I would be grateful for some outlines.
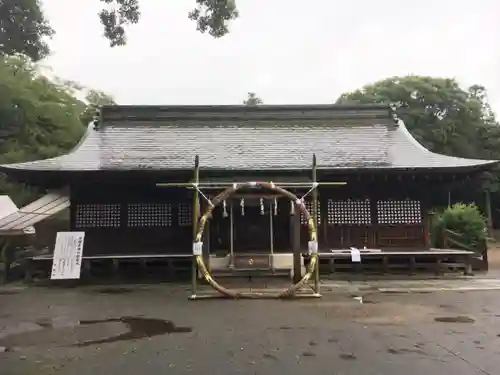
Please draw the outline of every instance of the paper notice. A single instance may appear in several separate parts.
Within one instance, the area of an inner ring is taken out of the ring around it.
[[[357,263],[361,262],[361,254],[359,249],[353,248],[351,246],[351,258],[352,262],[357,262]]]
[[[56,241],[54,251],[51,278],[52,280],[61,279],[79,279],[80,277],[82,261],[84,236],[85,236],[85,232],[57,232]]]

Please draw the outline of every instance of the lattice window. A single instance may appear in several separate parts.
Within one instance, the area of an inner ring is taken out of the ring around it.
[[[313,214],[313,202],[309,200],[306,200],[305,202],[304,200],[304,205],[312,217]],[[319,199],[317,203],[318,217],[318,225],[322,224],[321,223],[321,216],[320,203]],[[301,212],[301,224],[306,225],[307,223],[307,221],[304,215]]]
[[[127,223],[128,227],[167,227],[172,226],[172,208],[171,204],[165,203],[136,203],[128,205],[128,221]]]
[[[191,226],[192,224],[192,205],[188,203],[179,203],[178,206],[178,225],[181,226]]]
[[[75,227],[80,228],[115,228],[120,227],[121,209],[120,204],[76,204],[75,223]]]
[[[377,201],[377,215],[379,224],[418,224],[422,222],[421,207],[420,202],[415,200],[391,200],[387,201]]]
[[[369,199],[359,200],[344,200],[338,201],[330,199],[328,201],[328,224],[337,224],[360,225],[371,224],[371,203]]]

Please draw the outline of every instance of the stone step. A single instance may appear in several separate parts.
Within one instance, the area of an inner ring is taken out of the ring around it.
[[[211,273],[214,277],[232,277],[236,278],[251,277],[259,278],[260,277],[283,277],[290,278],[290,269],[281,269],[261,268],[228,268],[226,269],[212,270]]]
[[[253,254],[247,253],[249,254],[234,254],[234,267],[237,269],[271,269],[271,258],[269,254]]]

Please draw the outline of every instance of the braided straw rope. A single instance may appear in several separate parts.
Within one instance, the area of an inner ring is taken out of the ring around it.
[[[310,214],[301,200],[294,194],[272,183],[262,182],[246,182],[248,183],[235,184],[224,191],[212,199],[205,213],[200,219],[197,233],[195,238],[195,242],[200,242],[202,238],[206,223],[212,216],[213,209],[219,204],[230,197],[237,191],[244,188],[253,188],[258,187],[267,189],[283,195],[292,201],[301,213],[306,217],[308,225],[310,241],[317,241],[317,235],[316,228],[313,217]],[[226,297],[235,298],[290,298],[308,282],[316,269],[318,262],[318,254],[313,252],[307,272],[300,281],[286,289],[276,294],[270,294],[245,292],[239,292],[225,288],[215,281],[207,269],[202,256],[196,255],[196,261],[200,271],[206,281],[216,290]]]

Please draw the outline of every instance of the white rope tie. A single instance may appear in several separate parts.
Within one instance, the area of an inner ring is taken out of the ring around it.
[[[207,197],[205,195],[199,188],[197,183],[194,183],[193,185],[197,191],[208,203],[211,207],[215,207],[214,206],[210,199]]]
[[[312,186],[309,190],[309,191],[305,193],[306,194],[302,196],[301,200],[303,201],[313,190],[317,188],[319,184],[316,182],[314,182]]]

